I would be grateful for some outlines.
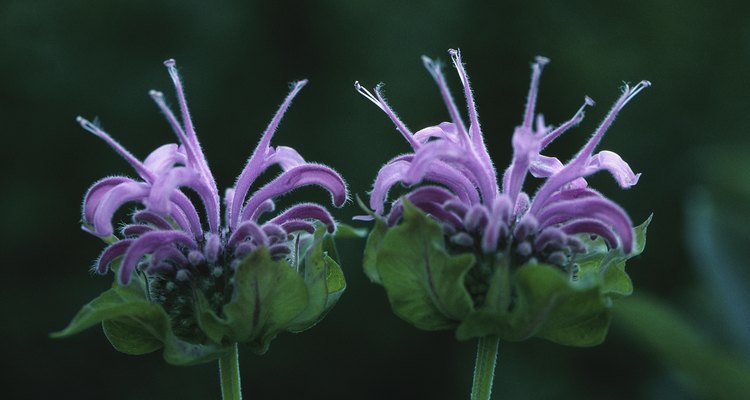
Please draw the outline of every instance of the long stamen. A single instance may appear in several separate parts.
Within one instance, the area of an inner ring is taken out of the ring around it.
[[[481,140],[480,129],[477,112],[467,73],[466,72],[461,57],[460,50],[454,49],[450,49],[449,52],[453,63],[458,73],[464,89],[464,94],[466,99],[470,123],[470,128],[469,128],[473,141]]]
[[[382,110],[385,111],[383,107],[383,106],[374,95],[357,81],[355,81],[354,86],[355,90]]]
[[[532,64],[532,77],[528,95],[523,125],[526,128],[530,129],[532,125],[536,102],[538,95],[538,89],[540,77],[544,66],[549,63],[549,59],[544,57],[539,56],[535,58],[535,63]]]
[[[244,204],[244,200],[251,185],[260,174],[270,142],[282,118],[296,96],[303,87],[307,84],[308,80],[302,80],[294,83],[292,89],[287,96],[277,111],[264,132],[258,144],[249,158],[245,167],[237,179],[231,204],[230,217],[230,228],[232,228],[237,224],[240,212]]]
[[[438,86],[445,104],[453,122],[461,131],[464,135],[468,135],[464,122],[461,117],[457,107],[445,81],[445,78],[442,72],[441,64],[425,56],[422,56],[422,60],[425,67],[436,82]]]
[[[643,80],[631,89],[626,84],[621,96],[610,111],[604,120],[597,129],[595,133],[576,158],[584,157],[585,158],[590,157],[606,131],[615,119],[620,110],[640,92],[651,85],[650,81]]]
[[[152,173],[143,165],[143,163],[134,156],[107,133],[104,131],[97,125],[80,116],[75,119],[83,128],[98,137],[102,139],[128,162],[144,180],[153,181],[154,177]]]
[[[185,147],[189,162],[193,165],[195,165],[197,161],[195,151],[193,148],[192,143],[181,126],[175,115],[166,103],[163,92],[154,90],[150,90],[149,95],[157,105],[162,113],[165,115],[170,126],[180,141]]]
[[[383,84],[382,83],[376,86],[375,91],[377,98],[382,105],[382,108],[391,120],[396,126],[399,131],[405,138],[415,150],[420,147],[420,143],[415,139],[413,134],[399,118],[388,104],[383,96],[382,91]]]
[[[559,136],[566,131],[572,127],[576,125],[582,121],[584,117],[584,109],[588,106],[594,106],[595,104],[594,100],[587,96],[585,96],[584,103],[578,110],[575,114],[571,119],[552,131],[543,138],[541,142],[541,149],[543,149],[547,146]]]

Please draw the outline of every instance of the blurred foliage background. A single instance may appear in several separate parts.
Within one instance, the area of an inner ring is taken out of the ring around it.
[[[365,196],[380,165],[408,148],[384,115],[352,89],[355,79],[370,87],[383,81],[391,104],[414,130],[448,119],[435,87],[419,58],[422,54],[448,61],[447,48],[460,47],[471,76],[487,143],[499,169],[510,161],[510,133],[520,121],[533,57],[542,54],[552,60],[543,77],[538,107],[552,124],[567,120],[587,94],[599,102],[579,128],[556,142],[551,150],[564,158],[574,153],[616,99],[623,81],[652,80],[653,86],[628,105],[599,148],[618,151],[643,178],[634,189],[622,192],[607,175],[592,179],[599,189],[623,205],[638,224],[654,212],[646,252],[628,265],[637,293],[620,307],[606,343],[591,349],[566,348],[539,340],[501,344],[494,398],[627,399],[738,398],[748,387],[750,285],[745,251],[750,243],[750,139],[750,79],[750,3],[664,0],[618,2],[346,1],[105,1],[1,0],[0,5],[0,157],[2,180],[0,240],[4,262],[1,294],[4,398],[204,399],[220,397],[216,365],[180,368],[164,364],[159,353],[137,358],[115,352],[98,328],[65,340],[49,340],[48,333],[63,327],[80,306],[110,286],[110,277],[92,276],[87,270],[104,245],[78,228],[80,201],[89,184],[103,176],[131,172],[125,162],[75,123],[75,116],[98,117],[106,129],[139,157],[174,138],[147,93],[150,88],[173,94],[162,60],[175,57],[181,70],[196,127],[220,187],[230,186],[293,79],[311,79],[283,121],[273,143],[296,147],[307,159],[327,163],[344,174],[354,195]],[[418,331],[392,315],[382,288],[368,282],[361,270],[362,240],[338,244],[350,288],[327,318],[308,333],[280,335],[264,357],[241,353],[244,390],[249,399],[287,399],[467,398],[476,343],[459,343],[448,333]],[[318,190],[297,191],[287,202],[309,197],[328,201]],[[334,215],[347,222],[359,209],[352,203]],[[449,68],[450,82],[456,91],[461,84]]]

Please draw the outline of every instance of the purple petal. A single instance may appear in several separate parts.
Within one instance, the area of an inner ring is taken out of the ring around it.
[[[488,171],[482,167],[478,159],[467,155],[467,150],[449,142],[441,141],[434,141],[423,145],[415,155],[407,175],[406,183],[410,184],[414,184],[424,179],[428,172],[434,170],[433,165],[438,161],[442,161],[449,164],[457,164],[463,174],[476,185],[480,189],[482,196],[489,199],[496,194],[497,190],[496,183],[494,179],[493,171]]]
[[[82,215],[85,223],[90,224],[94,217],[95,212],[101,201],[110,190],[122,183],[127,182],[137,183],[130,178],[119,176],[115,176],[113,177],[107,177],[96,182],[89,188],[84,197],[82,208]]]
[[[249,220],[258,221],[262,215],[271,212],[275,211],[276,206],[274,200],[268,199],[259,205],[253,213]]]
[[[386,164],[380,169],[375,180],[370,197],[370,206],[377,214],[382,215],[385,207],[384,204],[387,200],[388,193],[393,186],[404,181],[406,173],[410,167],[410,162],[402,159],[397,159]]]
[[[284,172],[272,181],[261,188],[249,198],[245,206],[242,211],[242,220],[248,219],[256,209],[265,201],[287,193],[293,190],[304,186],[313,185],[318,185],[329,191],[332,197],[332,202],[335,206],[340,207],[345,203],[348,194],[346,186],[340,175],[332,169],[323,165],[311,163],[296,167]],[[237,198],[235,195],[235,202]]]
[[[219,235],[212,233],[208,233],[204,247],[204,254],[206,258],[210,263],[214,263],[217,261],[222,249],[221,246],[221,240]]]
[[[389,118],[393,122],[397,129],[412,147],[415,150],[420,147],[420,143],[416,139],[411,132],[395,113],[384,98],[382,94],[382,84],[377,86],[375,90],[376,95],[374,95],[364,87],[356,80],[354,85],[356,92],[358,92],[373,103],[383,111],[384,111]]]
[[[333,233],[335,231],[336,225],[333,218],[325,208],[319,205],[311,203],[302,203],[291,207],[269,221],[271,223],[281,225],[290,220],[316,220],[321,222],[327,226],[329,232]]]
[[[632,222],[623,209],[609,199],[597,197],[585,197],[567,201],[561,201],[550,205],[546,208],[537,216],[540,223],[540,229],[556,224],[579,219],[593,219],[598,220],[611,227],[620,238],[623,247],[623,251],[627,254],[632,250],[633,238]]]
[[[617,238],[612,230],[605,224],[598,220],[583,218],[585,219],[578,219],[570,223],[564,225],[560,227],[566,234],[580,234],[585,233],[598,235],[604,238],[612,248],[617,247]]]
[[[149,224],[159,229],[168,230],[173,228],[168,221],[161,217],[161,216],[147,210],[139,210],[133,214],[133,221],[136,223]]]
[[[190,236],[183,232],[173,230],[171,231],[155,231],[147,233],[132,242],[128,249],[125,253],[119,273],[119,280],[121,284],[126,285],[129,283],[137,263],[145,254],[153,252],[163,246],[183,245],[191,249],[197,248],[197,244]]]
[[[186,159],[185,154],[179,151],[178,145],[172,143],[163,145],[152,152],[149,155],[144,161],[145,167],[157,176],[166,172],[177,164],[186,165]]]
[[[216,203],[214,202],[212,190],[203,183],[199,178],[200,173],[188,167],[176,167],[157,177],[151,190],[148,200],[148,208],[159,213],[166,213],[170,212],[170,199],[179,187],[186,186],[196,191],[199,195],[205,207],[211,232],[217,232],[219,225],[219,210]]]
[[[266,158],[266,162],[263,168],[265,169],[272,165],[277,164],[285,171],[300,165],[305,164],[305,161],[299,153],[291,147],[283,146],[278,146],[274,149],[269,147],[269,154]]]
[[[536,57],[535,61],[532,65],[532,76],[527,99],[526,108],[524,114],[524,118],[522,126],[530,130],[532,126],[532,122],[534,118],[534,114],[538,92],[539,82],[543,68],[549,61],[549,59],[542,57]]]
[[[251,220],[240,223],[240,224],[230,237],[227,243],[227,247],[234,248],[239,243],[249,238],[253,239],[257,244],[266,246],[268,243],[268,237],[258,224]]]
[[[147,232],[155,230],[152,226],[141,224],[128,224],[121,228],[122,235],[126,237],[130,237],[139,236]]]
[[[232,228],[239,222],[241,209],[245,198],[250,187],[257,177],[264,171],[263,166],[271,140],[284,114],[297,94],[306,84],[307,79],[296,83],[279,108],[261,137],[259,142],[236,181],[234,195],[232,202],[232,209],[228,210],[230,223],[228,228]]]
[[[96,263],[96,272],[103,275],[108,271],[109,264],[117,258],[123,255],[134,241],[133,239],[122,239],[112,244],[105,249],[102,253],[98,259]]]
[[[92,220],[94,226],[95,234],[101,237],[106,237],[113,234],[112,218],[115,212],[124,204],[131,201],[143,201],[148,194],[149,188],[147,184],[132,181],[128,182],[127,181],[117,185],[106,193],[98,204]]]
[[[454,123],[443,122],[436,126],[432,126],[421,129],[414,134],[415,139],[420,143],[425,144],[428,140],[433,138],[443,140],[447,140],[454,143],[458,143],[459,137]]]
[[[188,264],[188,258],[184,255],[182,251],[173,246],[162,246],[155,250],[152,255],[150,262],[150,266],[159,268],[158,266],[167,261],[171,261],[179,266],[183,266]]]
[[[621,187],[626,189],[636,185],[641,174],[635,174],[626,162],[616,153],[609,151],[602,151],[590,158],[584,174],[588,176],[601,170],[606,170],[610,172]]]
[[[288,220],[281,224],[281,227],[285,232],[290,233],[299,231],[303,231],[311,234],[315,232],[315,225],[309,222],[302,220]]]
[[[172,210],[168,213],[175,221],[184,231],[193,233],[197,240],[203,238],[203,230],[201,225],[200,218],[194,206],[188,197],[180,191],[174,191],[171,196],[171,200],[176,207],[167,207]]]

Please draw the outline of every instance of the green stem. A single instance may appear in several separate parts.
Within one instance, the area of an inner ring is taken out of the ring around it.
[[[480,338],[478,342],[477,353],[475,365],[472,389],[471,396],[471,400],[489,400],[491,397],[496,362],[499,344],[499,337],[495,336],[486,336]]]
[[[236,342],[231,351],[224,355],[219,360],[219,365],[221,385],[222,397],[223,400],[242,400],[241,389],[241,385],[239,369],[238,346]]]

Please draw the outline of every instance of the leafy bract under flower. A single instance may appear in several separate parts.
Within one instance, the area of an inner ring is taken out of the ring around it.
[[[419,327],[433,329],[462,326],[457,332],[461,338],[497,334],[513,341],[527,336],[507,327],[512,310],[526,318],[547,318],[542,315],[527,315],[518,310],[539,299],[523,297],[525,293],[537,293],[546,282],[555,287],[555,273],[567,289],[579,284],[582,261],[593,254],[592,238],[609,253],[624,260],[636,254],[636,238],[630,217],[620,206],[589,187],[586,178],[599,171],[608,171],[623,189],[636,185],[639,177],[619,155],[610,151],[595,151],[603,136],[623,107],[650,83],[644,80],[632,87],[626,86],[608,114],[579,152],[566,163],[542,153],[551,142],[582,120],[585,108],[595,104],[588,96],[571,119],[556,127],[548,126],[535,108],[541,74],[548,60],[539,56],[532,65],[531,83],[522,122],[512,135],[513,159],[499,180],[484,142],[468,77],[459,50],[449,50],[450,55],[463,87],[469,122],[467,127],[450,93],[439,63],[423,56],[423,63],[436,82],[451,120],[412,133],[387,104],[380,85],[371,92],[355,82],[355,89],[386,113],[413,151],[394,158],[381,168],[375,180],[368,204],[375,213],[359,219],[377,219],[376,228],[371,234],[365,256],[365,268],[372,280],[384,284],[394,309],[399,315]],[[405,278],[411,268],[438,268],[437,258],[446,257],[450,259],[471,255],[474,259],[440,263],[454,264],[449,273]],[[425,252],[413,254],[399,243],[421,235],[426,236]],[[495,317],[495,330],[465,328],[486,312]],[[522,190],[528,175],[545,180],[531,197]],[[399,183],[411,189],[392,203],[386,212],[389,191]],[[439,304],[448,292],[454,298],[463,298],[459,313]],[[440,318],[413,304],[421,285],[424,303],[430,303]],[[398,233],[430,226],[416,215],[426,215],[434,226],[429,232]],[[598,283],[590,281],[593,296],[605,296]],[[592,336],[587,340],[556,340],[568,344],[592,344]],[[605,332],[609,320],[595,313],[601,321]],[[415,286],[402,291],[403,285],[411,279]],[[597,312],[605,312],[609,304],[604,300]],[[434,260],[426,250],[442,252]],[[524,289],[524,277],[531,277],[529,287]],[[538,312],[553,312],[543,307]],[[410,261],[407,252],[417,258]],[[424,317],[432,323],[421,323]]]
[[[112,176],[94,183],[85,195],[82,208],[83,229],[110,242],[93,268],[102,275],[111,269],[118,275],[113,291],[140,294],[139,301],[147,308],[157,305],[166,312],[168,328],[150,330],[164,333],[150,338],[163,344],[169,353],[169,335],[196,345],[222,346],[239,341],[253,344],[258,351],[265,351],[269,340],[282,330],[303,330],[318,321],[333,304],[345,287],[338,264],[322,247],[332,251],[332,243],[325,234],[336,231],[336,223],[325,207],[310,203],[297,204],[273,216],[276,199],[302,186],[317,185],[329,192],[334,206],[341,207],[348,198],[347,185],[338,173],[325,165],[307,162],[295,149],[283,146],[272,147],[270,142],[286,110],[307,81],[296,82],[271,121],[232,188],[224,192],[224,218],[222,222],[220,194],[195,132],[174,60],[164,62],[175,85],[181,120],[169,108],[162,93],[151,90],[150,95],[164,115],[177,138],[177,143],[162,145],[141,161],[125,149],[98,125],[80,117],[78,121],[84,129],[101,138],[133,167],[138,177]],[[115,231],[113,219],[117,210],[130,203],[137,204],[131,220]],[[248,191],[261,174],[273,166],[281,167],[281,174],[252,193]],[[158,315],[151,319],[125,313],[122,320],[116,320],[104,326],[133,326],[133,320],[165,324]],[[74,322],[64,333],[75,333],[82,325]],[[144,289],[140,292],[129,288],[135,278]],[[117,334],[107,334],[117,348]],[[108,321],[112,318],[93,318],[98,321]],[[338,277],[329,282],[326,277]]]

